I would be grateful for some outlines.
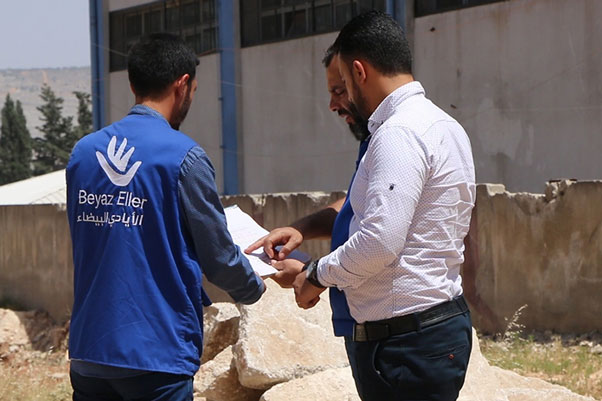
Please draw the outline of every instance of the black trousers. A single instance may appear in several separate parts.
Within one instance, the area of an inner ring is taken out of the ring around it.
[[[73,401],[122,401],[126,400],[147,401],[193,401],[193,377],[184,375],[178,375],[166,373],[153,372],[131,377],[110,379],[82,376],[71,370],[70,375],[73,391]]]
[[[358,392],[363,401],[411,400],[416,401],[452,401],[456,400],[464,382],[472,344],[472,327],[469,311],[431,326],[412,332],[394,336],[378,341],[355,342],[350,338],[345,338],[346,348]]]

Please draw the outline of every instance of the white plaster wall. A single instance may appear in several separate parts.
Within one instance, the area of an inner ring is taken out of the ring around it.
[[[220,194],[223,189],[223,177],[221,141],[221,103],[219,99],[220,95],[219,64],[219,56],[216,54],[210,54],[199,58],[200,63],[197,67],[196,76],[198,83],[198,88],[189,112],[180,130],[194,139],[206,152],[209,156],[216,171],[216,181]]]
[[[198,82],[198,89],[186,119],[179,129],[195,140],[208,154],[216,170],[216,181],[218,185],[218,189],[221,193],[223,186],[223,180],[221,142],[221,107],[219,99],[220,94],[219,71],[219,59],[217,54],[211,54],[199,58],[200,63],[197,67],[196,77]],[[108,117],[108,122],[112,123],[124,117],[135,103],[133,94],[130,89],[127,71],[117,71],[109,74]]]
[[[127,70],[122,71],[113,72],[108,74],[109,81],[107,99],[107,124],[109,124],[119,120],[126,116],[136,101],[130,87]]]
[[[344,121],[328,110],[329,96],[326,88],[325,69],[321,63],[325,49],[336,39],[336,33],[314,36],[241,49],[241,110],[240,114],[243,143],[239,147],[243,152],[243,193],[283,192],[317,190],[329,191],[347,189],[353,171],[358,149],[358,143],[349,131]]]
[[[596,179],[602,177],[602,159],[599,154],[602,147],[602,78],[602,54],[599,43],[602,32],[602,3],[598,0],[513,0],[415,19],[414,35],[415,75],[424,85],[430,98],[460,121],[471,138],[479,182],[502,182],[511,191],[541,191],[542,182],[556,178]]]

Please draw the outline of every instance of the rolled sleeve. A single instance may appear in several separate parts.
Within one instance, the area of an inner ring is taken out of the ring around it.
[[[238,246],[233,243],[231,236],[227,229],[226,219],[222,205],[218,195],[215,180],[215,171],[206,153],[199,147],[194,147],[188,153],[182,165],[178,186],[180,205],[184,219],[184,224],[188,230],[193,243],[195,251],[204,274],[209,281],[228,293],[236,303],[250,304],[256,302],[264,292],[265,286],[262,279],[257,276]]]

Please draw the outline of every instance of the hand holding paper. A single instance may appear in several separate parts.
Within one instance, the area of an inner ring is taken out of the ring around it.
[[[241,249],[245,249],[245,254],[254,270],[262,277],[270,276],[275,274],[279,271],[273,267],[269,256],[264,252],[263,247],[257,246],[253,248],[251,252],[247,252],[250,247],[258,242],[258,238],[264,237],[270,233],[258,224],[247,214],[242,211],[238,206],[234,205],[224,209],[227,221],[228,230],[230,233],[235,244],[239,246]],[[288,257],[304,262],[310,259],[309,255],[298,251],[289,252]]]
[[[245,249],[245,253],[250,253],[259,248],[262,247],[267,255],[272,259],[283,260],[287,258],[289,254],[295,250],[303,241],[303,234],[293,227],[282,227],[273,230],[267,235],[259,239],[250,245]]]

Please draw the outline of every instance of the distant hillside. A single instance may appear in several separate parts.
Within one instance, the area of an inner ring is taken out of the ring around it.
[[[64,99],[63,116],[73,116],[76,120],[77,106],[77,98],[71,93],[75,91],[91,92],[91,84],[90,67],[74,67],[70,68],[26,69],[18,69],[0,70],[0,108],[3,107],[7,92],[15,100],[21,100],[28,127],[32,136],[40,136],[40,132],[34,127],[41,126],[40,115],[36,108],[41,105],[40,93],[42,85],[46,83],[50,86],[57,96]]]

